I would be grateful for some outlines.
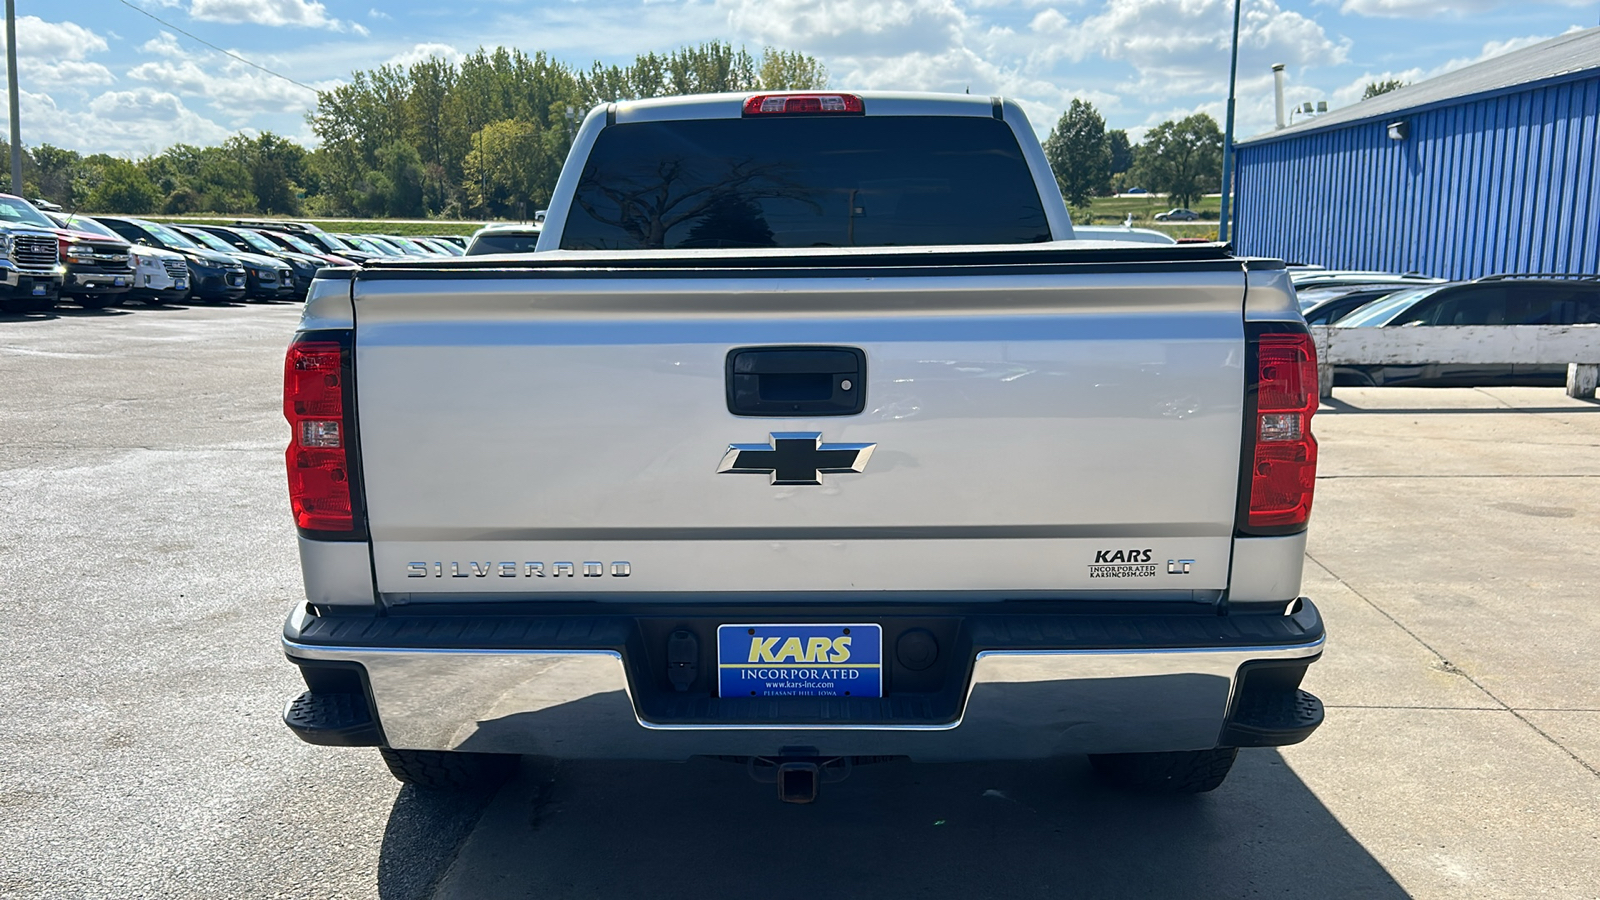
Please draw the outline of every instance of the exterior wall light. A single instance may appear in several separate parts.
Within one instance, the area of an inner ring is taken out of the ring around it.
[[[1388,123],[1387,130],[1387,135],[1391,140],[1402,141],[1408,138],[1409,132],[1409,123],[1404,120]]]

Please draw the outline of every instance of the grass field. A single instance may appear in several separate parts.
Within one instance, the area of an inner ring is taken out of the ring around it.
[[[1159,230],[1178,238],[1214,239],[1217,234],[1217,222],[1220,200],[1216,195],[1203,198],[1190,208],[1203,215],[1209,213],[1213,218],[1192,223],[1158,223],[1153,216],[1173,207],[1164,196],[1150,195],[1145,197],[1114,197],[1094,198],[1088,209],[1072,208],[1073,221],[1078,224],[1110,225],[1121,224],[1131,213],[1134,226]],[[369,233],[404,235],[470,235],[486,223],[459,221],[362,219],[358,220],[290,219],[311,222],[328,232]],[[270,217],[247,217],[206,214],[179,216],[153,215],[146,218],[161,222],[211,222],[225,225],[245,217],[267,222]]]
[[[1154,216],[1173,208],[1173,204],[1163,195],[1123,196],[1094,198],[1088,208],[1072,208],[1071,213],[1075,224],[1111,225],[1122,224],[1131,213],[1134,226],[1158,230],[1177,238],[1215,239],[1218,232],[1217,216],[1220,211],[1220,196],[1205,196],[1189,207],[1203,216],[1209,214],[1212,218],[1190,223],[1164,223],[1154,221]]]

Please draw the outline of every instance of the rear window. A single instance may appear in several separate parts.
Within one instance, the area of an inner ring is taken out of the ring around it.
[[[524,232],[490,233],[474,236],[464,255],[479,255],[509,253],[530,253],[534,251],[539,239],[539,232]]]
[[[575,250],[880,246],[1031,243],[1051,240],[1044,209],[1021,149],[1007,124],[992,118],[865,116],[861,117],[696,120],[616,125],[602,130],[585,165],[562,235],[561,248]]]
[[[1385,325],[1417,302],[1435,292],[1437,288],[1429,287],[1396,292],[1376,301],[1337,321],[1338,325],[1348,327],[1379,327]]]
[[[321,255],[322,251],[303,239],[287,233],[280,233],[276,236],[281,240],[289,244],[292,249],[310,255]]]

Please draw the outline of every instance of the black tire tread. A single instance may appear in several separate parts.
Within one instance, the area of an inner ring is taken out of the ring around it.
[[[506,781],[515,773],[519,759],[515,755],[394,749],[379,748],[381,756],[393,776],[400,782],[428,790],[465,791],[492,788]]]
[[[1092,755],[1090,761],[1097,773],[1105,780],[1119,787],[1152,793],[1195,794],[1213,791],[1225,781],[1237,756],[1237,748],[1225,747],[1211,750]]]

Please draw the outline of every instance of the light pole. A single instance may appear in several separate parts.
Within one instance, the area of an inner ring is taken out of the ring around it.
[[[8,83],[9,95],[11,192],[19,196],[23,195],[22,174],[22,150],[20,140],[19,101],[15,17],[15,0],[6,0],[6,28]]]
[[[1230,237],[1229,221],[1232,167],[1232,149],[1235,113],[1235,95],[1238,55],[1241,0],[1234,0],[1234,8],[1230,73],[1224,134],[1223,163],[1219,217],[1218,241],[1227,242]]]

